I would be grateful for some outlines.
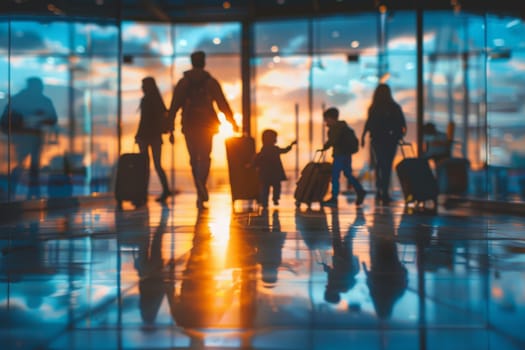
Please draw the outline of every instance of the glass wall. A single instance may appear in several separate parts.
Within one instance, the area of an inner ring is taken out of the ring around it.
[[[2,21],[0,50],[1,68],[8,79],[2,80],[0,103],[0,108],[5,115],[6,126],[0,137],[1,155],[2,201],[11,200],[89,195],[91,191],[90,184],[100,184],[93,191],[108,192],[111,168],[118,155],[116,132],[118,92],[118,28],[115,23],[75,23],[60,20],[32,19]]]
[[[255,79],[252,121],[252,134],[256,139],[257,148],[261,148],[261,134],[266,129],[273,129],[278,132],[277,144],[281,147],[285,147],[293,141],[297,140],[297,147],[291,152],[282,155],[283,164],[289,178],[293,179],[297,174],[302,164],[306,163],[312,156],[312,142],[314,113],[311,107],[312,71],[312,62],[309,33],[312,23],[305,19],[295,20],[261,22],[254,25],[254,40],[255,56],[252,61]],[[290,186],[293,182],[289,181],[284,187]]]
[[[499,199],[523,200],[525,196],[525,85],[523,84],[525,76],[525,21],[511,17],[489,16],[486,19],[487,50],[488,54],[485,73],[487,104],[487,138],[484,146],[487,166],[487,189],[488,195]]]
[[[6,18],[0,18],[0,75],[7,78],[0,80],[0,111],[5,111],[10,121],[0,135],[0,201],[109,193],[119,149],[123,153],[135,151],[134,137],[138,126],[142,79],[149,75],[156,79],[167,107],[171,101],[172,88],[190,66],[189,55],[199,48],[207,53],[207,69],[220,81],[240,125],[241,121],[241,24],[237,22],[205,23],[149,23],[125,22],[119,27],[116,22],[84,21],[63,18]],[[299,147],[282,157],[292,187],[299,172],[325,140],[326,132],[322,122],[322,110],[331,106],[339,107],[343,118],[361,135],[373,91],[378,82],[386,80],[404,111],[408,126],[407,140],[415,143],[417,132],[417,69],[416,14],[413,10],[306,18],[283,19],[253,23],[253,55],[250,59],[252,83],[252,113],[251,132],[260,147],[260,135],[265,128],[273,128],[279,132],[278,144],[284,146],[297,138]],[[471,165],[469,194],[492,198],[523,199],[525,185],[524,118],[525,27],[522,20],[510,17],[477,15],[451,11],[424,12],[423,40],[424,120],[444,130],[454,123],[454,156],[469,158]],[[178,188],[192,188],[188,156],[177,118],[175,147],[163,147],[163,163]],[[214,141],[211,187],[228,184],[224,139],[234,133],[225,123]],[[56,113],[48,113],[46,108],[23,103],[34,121],[26,121],[26,131],[17,130],[18,101],[34,101],[25,97],[34,82],[43,84],[41,93],[49,99]],[[354,158],[354,171],[363,181],[371,180],[373,173],[368,143]],[[159,190],[156,176],[151,176],[152,192]]]
[[[9,22],[5,19],[0,18],[0,76],[5,78],[0,80],[0,112],[4,113],[10,91],[9,86],[10,77],[9,76],[9,64],[10,62],[8,53],[9,47]],[[10,168],[9,145],[10,141],[9,136],[6,132],[4,125],[0,133],[0,203],[8,201],[9,197],[9,172]],[[0,124],[5,124],[4,117],[2,117],[2,123]]]

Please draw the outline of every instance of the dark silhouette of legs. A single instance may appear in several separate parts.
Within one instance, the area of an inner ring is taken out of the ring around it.
[[[192,173],[198,196],[197,205],[198,207],[202,207],[204,202],[209,201],[208,192],[206,186],[207,181],[211,164],[211,160],[210,156],[212,147],[213,134],[206,131],[194,130],[186,130],[184,133],[187,147],[190,158],[190,164],[192,169]]]

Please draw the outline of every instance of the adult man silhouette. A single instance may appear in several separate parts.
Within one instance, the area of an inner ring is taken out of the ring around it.
[[[13,197],[16,195],[16,188],[21,177],[23,169],[23,163],[28,156],[31,158],[29,172],[29,190],[27,195],[27,199],[40,197],[39,182],[40,158],[43,145],[43,126],[48,125],[55,125],[57,122],[57,115],[52,101],[46,96],[43,93],[44,86],[42,80],[38,77],[31,77],[27,79],[25,88],[13,96],[11,100],[11,127],[12,143],[15,150],[16,160],[16,164],[11,173],[11,183],[10,190]]]
[[[205,70],[205,52],[197,51],[191,54],[192,69],[184,72],[183,76],[174,87],[172,99],[169,111],[169,117],[174,121],[178,110],[182,108],[182,133],[184,134],[189,155],[192,173],[198,196],[197,207],[203,210],[204,202],[208,202],[208,192],[206,186],[211,163],[210,153],[211,155],[213,135],[217,133],[220,122],[214,104],[225,116],[227,121],[232,124],[235,132],[239,129],[233,117],[233,113],[225,97],[219,82]]]

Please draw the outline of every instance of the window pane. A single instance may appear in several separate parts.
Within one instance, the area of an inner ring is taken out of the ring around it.
[[[65,22],[46,22],[44,18],[44,21],[11,21],[11,49],[13,54],[22,53],[45,54],[56,53],[65,54],[69,53],[69,24]]]
[[[67,145],[68,109],[68,93],[69,73],[67,59],[59,57],[49,57],[22,55],[24,56],[13,55],[10,60],[19,63],[11,65],[11,101],[12,117],[15,112],[23,121],[23,130],[19,132],[12,130],[11,145],[11,167],[12,171],[11,186],[14,191],[12,199],[23,199],[47,197],[50,192],[47,185],[51,176],[57,173],[64,174],[64,163],[59,161],[63,159],[64,151],[68,149]],[[47,121],[53,117],[53,108],[58,119],[57,125],[48,125]],[[37,78],[42,85],[43,91],[33,82]],[[45,99],[50,100],[50,105]]]
[[[117,125],[117,107],[118,99],[117,82],[118,64],[115,58],[83,57],[77,62],[77,66],[83,68],[75,70],[72,81],[73,87],[73,109],[69,124],[69,132],[71,136],[71,144],[68,148],[73,156],[74,167],[73,176],[76,184],[83,186],[76,188],[77,195],[87,195],[93,192],[107,192],[111,191],[110,182],[113,164],[117,162],[118,152]]]
[[[314,50],[324,53],[332,52],[335,53],[346,53],[361,52],[364,50],[377,50],[377,14],[363,14],[354,16],[342,17],[337,17],[325,19],[321,19],[314,24]]]
[[[256,138],[258,149],[261,144],[260,136],[263,130],[267,128],[275,129],[278,133],[278,145],[282,147],[286,146],[293,140],[298,139],[297,148],[283,156],[283,163],[289,178],[293,178],[295,170],[300,170],[313,156],[313,150],[319,146],[314,144],[312,138],[314,129],[310,129],[315,117],[319,126],[319,115],[315,116],[309,112],[308,95],[310,58],[303,56],[286,56],[277,62],[272,58],[258,58],[256,65],[256,94],[255,98],[257,102],[255,118],[256,128],[253,128],[253,134]],[[295,151],[299,150],[299,168],[295,168],[296,160]],[[296,124],[295,106],[298,106],[298,124]]]
[[[175,26],[175,51],[177,55],[186,55],[197,50],[204,50],[207,54],[218,53],[240,53],[240,33],[241,27],[239,23],[210,23],[206,24],[195,24],[189,25],[187,24]]]
[[[256,23],[254,26],[255,47],[255,51],[257,55],[279,54],[284,55],[290,55],[303,53],[307,53],[308,49],[308,22],[305,20],[290,20],[288,21],[277,21]]]
[[[109,24],[105,25],[92,23],[87,24],[83,23],[76,23],[74,27],[74,51],[78,54],[83,54],[114,55],[118,54],[118,29],[115,25]]]
[[[0,19],[0,76],[5,77],[4,79],[0,79],[0,113],[3,113],[8,103],[8,88],[9,82],[7,78],[8,76],[8,59],[7,55],[8,49],[7,47],[8,39],[7,35],[8,31],[8,22]],[[8,155],[9,149],[8,140],[8,136],[4,131],[0,131],[0,203],[8,200],[8,188],[9,170]]]
[[[126,55],[173,55],[173,49],[171,29],[171,25],[147,23],[128,22],[124,22],[122,26],[123,53]]]
[[[487,16],[487,25],[488,29],[487,33],[488,41],[487,45],[491,50],[504,49],[514,49],[525,50],[525,23],[522,19],[515,17],[498,17],[490,15],[492,16]]]

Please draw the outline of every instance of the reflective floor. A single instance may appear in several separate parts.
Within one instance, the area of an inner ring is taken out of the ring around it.
[[[338,209],[296,208],[291,194],[284,195],[279,206],[263,212],[249,208],[248,203],[238,200],[232,208],[228,191],[211,193],[210,210],[196,211],[194,193],[180,194],[165,208],[151,199],[147,207],[135,210],[131,206],[118,213],[110,200],[104,207],[60,211],[28,213],[23,219],[1,224],[0,349],[324,349],[525,349],[525,218],[440,208],[438,215],[406,213],[400,201],[386,207],[376,206],[372,198],[367,198],[362,209],[356,210],[352,197],[340,197]]]

